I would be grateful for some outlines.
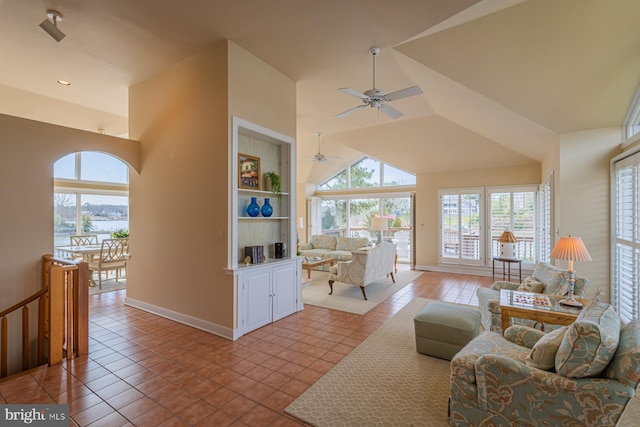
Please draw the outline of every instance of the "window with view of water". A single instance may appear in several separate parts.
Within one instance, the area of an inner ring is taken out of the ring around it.
[[[128,187],[128,168],[126,164],[112,156],[101,153],[88,152],[70,154],[58,160],[54,165],[54,246],[68,245],[70,241],[69,237],[73,235],[98,234],[99,241],[110,237],[113,232],[129,230],[128,214],[129,210]]]

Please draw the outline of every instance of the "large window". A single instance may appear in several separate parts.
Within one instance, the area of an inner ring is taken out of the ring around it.
[[[553,174],[550,174],[539,187],[537,194],[536,217],[536,245],[537,261],[546,262],[550,262],[552,227],[552,190]]]
[[[121,230],[128,230],[128,213],[129,209],[128,192],[128,166],[112,156],[95,152],[83,152],[68,155],[58,160],[54,165],[54,245],[62,245],[69,244],[69,235],[97,234],[100,240],[109,237],[111,233]]]
[[[483,188],[455,190],[443,190],[439,191],[440,207],[440,262],[466,264],[481,264],[483,259],[483,237],[481,231],[481,218],[483,195]]]
[[[451,189],[439,191],[440,208],[439,260],[443,263],[452,263],[472,265],[486,265],[484,253],[488,254],[488,260],[500,254],[498,239],[505,230],[511,231],[518,240],[517,253],[525,262],[534,263],[537,259],[536,248],[536,187],[494,187],[485,189],[481,188]],[[483,209],[486,202],[487,210]],[[550,239],[549,229],[547,233]]]
[[[638,319],[640,312],[640,298],[639,294],[640,282],[640,151],[634,153],[613,161],[613,188],[612,192],[614,200],[612,217],[614,221],[612,233],[614,237],[612,251],[612,281],[611,300],[622,321],[627,322],[633,319]]]
[[[518,241],[516,248],[517,256],[527,262],[536,262],[535,231],[535,210],[536,192],[534,188],[527,188],[517,187],[515,188],[488,188],[489,210],[490,254],[495,257],[500,255],[500,246],[498,239],[503,232],[507,230],[511,231]]]
[[[415,175],[389,165],[369,157],[365,157],[356,161],[317,186],[318,191],[327,190],[339,190],[349,188],[358,188],[360,189],[382,187],[405,186],[415,186],[416,182]]]
[[[373,245],[381,239],[399,244],[398,240],[402,240],[401,244],[403,251],[398,253],[400,262],[409,262],[412,236],[412,203],[410,194],[404,194],[385,197],[375,196],[357,196],[326,198],[313,198],[311,210],[321,210],[321,230],[312,225],[312,234],[319,234],[354,237],[367,237]],[[383,217],[387,219],[388,229],[383,231],[372,229],[372,220],[376,217]]]
[[[627,140],[640,133],[640,88],[638,88],[634,97],[631,105],[624,122],[623,130],[624,136]]]

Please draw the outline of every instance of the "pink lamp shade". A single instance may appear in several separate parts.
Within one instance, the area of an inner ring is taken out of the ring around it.
[[[550,255],[551,258],[566,260],[570,262],[569,270],[572,270],[572,261],[591,261],[592,259],[583,242],[580,237],[575,237],[570,235],[568,236],[560,237]]]

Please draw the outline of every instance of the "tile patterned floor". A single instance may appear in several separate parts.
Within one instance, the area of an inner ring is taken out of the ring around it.
[[[302,426],[306,424],[282,412],[285,407],[328,371],[381,325],[414,298],[419,297],[477,305],[475,292],[478,287],[488,287],[493,281],[488,277],[427,272],[364,316],[306,305],[303,311],[252,332],[234,342],[124,305],[125,290],[91,296],[90,301],[90,355],[53,367],[42,367],[23,375],[0,382],[0,403],[69,403],[72,426]]]

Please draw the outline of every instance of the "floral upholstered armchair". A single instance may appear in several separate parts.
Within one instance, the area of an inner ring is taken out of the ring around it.
[[[578,317],[572,325],[562,327],[546,334],[538,330],[520,325],[513,325],[505,331],[505,336],[487,330],[469,342],[451,361],[450,424],[456,426],[476,426],[485,425],[508,426],[540,426],[545,425],[616,426],[635,393],[640,380],[640,320],[635,320],[623,326],[612,307],[603,302],[592,302]]]
[[[498,281],[493,284],[491,288],[477,288],[477,294],[481,318],[481,325],[484,330],[492,331],[502,333],[502,328],[500,302],[500,289],[505,289],[516,290],[562,296],[567,295],[569,288],[569,274],[567,271],[554,266],[548,263],[539,262],[536,266],[531,276],[523,280],[522,284],[505,281]],[[575,276],[574,293],[575,297],[583,297],[590,280],[583,277]],[[527,320],[519,319],[519,323],[529,326],[534,326],[534,322]]]
[[[333,283],[337,281],[360,287],[365,300],[367,300],[365,287],[381,277],[390,274],[394,284],[396,282],[393,275],[394,269],[394,262],[396,254],[396,245],[388,242],[383,242],[368,250],[353,251],[351,260],[346,262],[338,262],[338,264],[331,267],[329,276],[330,296],[333,292]]]

